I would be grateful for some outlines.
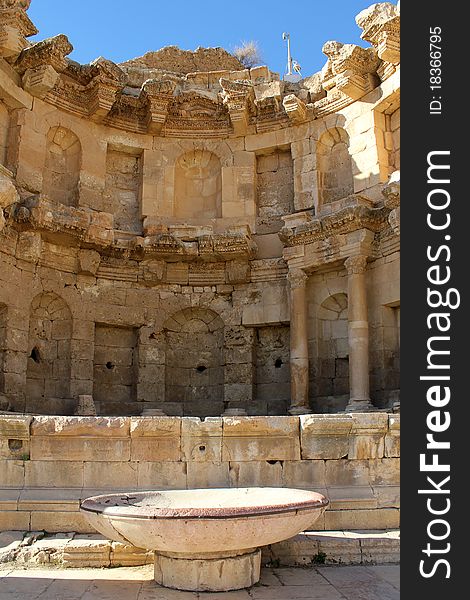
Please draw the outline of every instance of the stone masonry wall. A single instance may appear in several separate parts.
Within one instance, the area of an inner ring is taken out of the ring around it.
[[[294,200],[293,162],[290,149],[276,149],[271,153],[257,156],[256,162],[257,182],[257,230],[259,234],[273,233],[278,231],[283,225],[281,217],[286,214],[293,212]]]
[[[313,527],[322,530],[398,528],[399,514],[399,415],[369,414],[309,415],[298,417],[209,418],[204,421],[194,418],[149,417],[141,418],[0,416],[0,529],[91,532],[78,509],[80,500],[94,494],[145,489],[180,489],[202,487],[282,486],[312,489],[328,495],[331,504],[325,514]]]
[[[142,165],[141,152],[121,151],[110,146],[107,151],[105,188],[103,200],[104,206],[103,210],[114,214],[114,224],[116,229],[138,233],[141,231],[142,227],[140,206],[142,189]]]

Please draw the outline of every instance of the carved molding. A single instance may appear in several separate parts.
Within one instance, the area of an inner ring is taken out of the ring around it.
[[[390,211],[386,208],[370,208],[366,206],[361,205],[347,207],[332,214],[321,217],[315,218],[294,228],[284,228],[279,232],[279,236],[285,247],[291,247],[304,244],[310,244],[318,241],[323,240],[335,235],[349,233],[361,229],[365,229],[375,232],[379,231],[388,225],[387,217]]]

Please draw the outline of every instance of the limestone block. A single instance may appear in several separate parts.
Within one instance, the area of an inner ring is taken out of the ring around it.
[[[192,462],[186,463],[187,469],[187,489],[200,488],[230,487],[229,468],[229,462],[210,462],[208,461],[203,463],[199,462]]]
[[[184,417],[182,421],[181,437],[183,460],[187,461],[202,462],[210,461],[219,463],[222,459],[222,417],[207,417],[203,422],[199,418],[189,417]]]
[[[96,533],[88,523],[85,516],[78,512],[74,513],[72,512],[32,511],[31,513],[25,512],[26,515],[31,515],[30,526],[26,526],[26,530],[32,530],[39,531],[43,530],[49,533],[58,533],[66,531],[74,531],[78,533]]]
[[[130,459],[129,419],[122,417],[35,417],[31,427],[31,460],[72,460],[83,461],[87,460],[102,461],[126,461]]]
[[[85,462],[83,467],[84,471],[84,486],[87,488],[109,488],[119,490],[130,490],[137,488],[137,463],[110,461],[96,461],[92,462]]]
[[[297,417],[261,417],[223,417],[223,437],[222,460],[236,461],[265,460],[300,460],[299,421]]]
[[[138,464],[138,476],[137,483],[139,489],[186,489],[186,462],[152,462],[140,461]]]
[[[352,426],[352,420],[351,415],[338,414],[324,415],[302,415],[300,418],[300,433],[302,456],[303,459],[336,459],[343,458],[348,455],[349,449],[349,436]]]
[[[359,538],[347,537],[341,532],[326,531],[328,532],[316,532],[318,543],[319,551],[325,555],[325,564],[360,564],[362,559],[360,542]]]
[[[140,418],[134,417],[130,420],[131,452],[130,456],[131,460],[140,461],[177,461],[181,460],[181,420],[177,418],[156,416]]]
[[[8,530],[13,531],[22,531],[22,532],[30,530],[30,513],[25,511],[24,512],[16,511],[0,511],[0,531],[4,531]]]
[[[83,273],[87,273],[91,275],[96,275],[98,270],[101,258],[99,253],[95,251],[91,250],[80,250],[78,256],[79,260],[80,272]]]
[[[60,78],[59,73],[50,65],[41,65],[29,69],[24,73],[22,81],[24,90],[30,93],[30,94],[39,98],[44,98],[47,94],[47,93],[53,89]]]
[[[29,457],[30,447],[30,424],[33,417],[25,416],[0,416],[0,459],[20,459],[25,457]]]
[[[388,425],[388,432],[385,436],[385,457],[400,457],[400,414],[394,414],[389,416]]]
[[[257,550],[251,553],[229,558],[214,558],[210,560],[201,560],[194,558],[188,559],[174,558],[156,554],[155,559],[155,568],[154,573],[156,582],[164,586],[181,590],[222,592],[230,590],[237,590],[254,585],[259,579],[261,560],[261,551]]]
[[[325,479],[327,487],[348,487],[356,485],[363,486],[370,485],[370,473],[368,460],[355,460],[342,459],[338,460],[327,460],[325,464]]]
[[[39,260],[41,256],[42,246],[42,240],[40,232],[26,231],[19,234],[17,248],[17,257],[36,264]]]
[[[24,462],[21,460],[2,460],[0,462],[0,482],[2,482],[2,486],[8,488],[22,488],[24,484]]]
[[[382,458],[384,459],[369,460],[370,483],[373,487],[383,485],[400,485],[400,458]]]
[[[294,461],[284,461],[282,472],[282,484],[286,487],[303,488],[318,491],[324,490],[326,494],[325,461],[321,460],[296,460]]]
[[[79,395],[78,400],[77,407],[74,413],[78,416],[96,416],[96,409],[94,401],[92,395]]]
[[[154,561],[154,553],[151,551],[147,551],[143,549],[137,548],[134,546],[124,544],[120,542],[112,542],[111,545],[110,562],[110,566],[115,567],[119,567],[140,566],[146,564],[152,564]]]
[[[383,509],[345,510],[328,510],[324,513],[326,530],[348,530],[395,529],[399,527],[399,509],[385,508]]]
[[[25,462],[24,466],[25,470],[25,485],[28,487],[46,487],[50,488],[73,487],[81,488],[84,484],[83,475],[83,463],[74,461],[53,461],[32,460]]]
[[[377,504],[378,508],[400,508],[400,485],[381,485],[379,486],[373,486],[372,489],[375,496],[377,500]]]
[[[388,415],[384,413],[357,413],[352,415],[352,426],[350,440],[348,457],[351,459],[359,459],[382,458],[384,455],[384,443],[385,435],[388,429]]]
[[[237,462],[231,461],[229,474],[231,487],[250,487],[257,486],[280,487],[284,484],[282,483],[283,467],[281,461],[268,461]]]
[[[0,511],[11,511],[18,510],[18,503],[21,491],[20,489],[10,488],[2,488],[0,491]],[[0,531],[0,540],[2,535]],[[1,542],[0,545],[1,548]]]
[[[70,489],[68,488],[25,488],[21,491],[18,503],[18,509],[22,511],[41,511],[78,512],[80,495],[81,488]]]
[[[19,196],[17,191],[11,179],[2,173],[0,171],[0,210],[5,208],[19,201]]]
[[[98,568],[111,566],[111,548],[112,542],[105,539],[98,539],[98,536],[82,534],[83,535],[75,535],[73,539],[68,542],[64,548],[62,556],[62,563],[64,567],[81,568]]]
[[[329,510],[347,510],[370,509],[374,509],[378,507],[377,497],[370,485],[363,486],[353,485],[354,486],[342,487],[328,487],[326,494],[330,501]]]
[[[87,436],[74,437],[70,435],[64,436],[46,436],[34,435],[31,439],[31,457],[33,460],[66,461],[83,461],[87,460],[104,461],[126,461],[130,459],[130,438],[118,438]]]

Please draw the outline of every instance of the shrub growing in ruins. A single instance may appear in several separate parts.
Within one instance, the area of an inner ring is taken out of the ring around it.
[[[233,54],[243,65],[246,68],[251,68],[258,65],[262,62],[262,58],[260,49],[256,41],[250,40],[252,41],[245,41],[241,42],[240,46],[235,47]]]

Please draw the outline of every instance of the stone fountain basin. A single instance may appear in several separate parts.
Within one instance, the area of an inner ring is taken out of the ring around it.
[[[155,491],[103,495],[89,498],[82,502],[80,507],[94,528],[112,540],[155,551],[155,582],[166,587],[195,591],[227,591],[253,586],[260,578],[261,556],[260,547],[289,538],[309,527],[323,512],[328,504],[326,497],[314,492],[287,488],[234,488]]]
[[[154,551],[206,556],[211,553],[227,553],[240,552],[277,542],[292,537],[311,525],[323,513],[329,501],[320,494],[310,491],[286,488],[254,488],[233,488],[162,491],[148,491],[124,494],[109,494],[89,498],[81,503],[81,507],[93,527],[110,539]]]

